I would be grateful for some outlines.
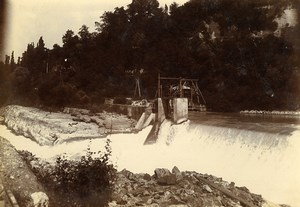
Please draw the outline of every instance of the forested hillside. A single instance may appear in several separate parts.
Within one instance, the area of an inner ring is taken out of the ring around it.
[[[171,77],[199,78],[199,85],[206,99],[208,108],[214,111],[236,111],[244,109],[279,110],[294,110],[299,109],[300,97],[300,28],[299,24],[293,25],[280,25],[277,20],[283,17],[285,9],[293,10],[299,17],[300,5],[298,0],[281,1],[277,0],[191,0],[181,6],[175,3],[169,5],[159,5],[158,0],[134,0],[126,7],[120,7],[111,12],[105,12],[100,18],[95,20],[96,32],[90,32],[88,27],[84,25],[77,31],[68,30],[62,38],[63,46],[56,44],[51,48],[46,48],[42,36],[37,43],[28,44],[27,49],[20,58],[15,58],[13,53],[6,57],[5,63],[0,63],[0,104],[15,103],[30,105],[62,106],[67,105],[95,103],[102,103],[104,97],[129,97],[133,95],[135,81],[133,75],[142,70],[141,79],[142,96],[146,98],[154,98],[157,84],[157,73]]]

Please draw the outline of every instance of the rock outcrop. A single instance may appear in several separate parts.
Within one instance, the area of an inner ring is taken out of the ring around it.
[[[63,113],[48,112],[35,108],[12,105],[1,109],[0,114],[3,118],[0,117],[0,122],[6,124],[8,128],[12,130],[14,133],[19,134],[32,139],[41,145],[52,145],[58,143],[83,139],[104,137],[108,134],[115,133],[131,132],[135,125],[135,121],[126,117],[127,116],[103,112],[94,114],[85,109],[67,108],[64,109]]]

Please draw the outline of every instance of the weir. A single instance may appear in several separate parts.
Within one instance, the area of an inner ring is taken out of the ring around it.
[[[118,170],[127,169],[136,173],[152,173],[155,168],[162,167],[170,169],[176,166],[182,171],[187,170],[210,174],[220,177],[227,181],[234,182],[238,186],[246,186],[251,192],[263,195],[266,199],[276,203],[282,203],[297,207],[300,202],[299,194],[300,190],[300,138],[300,123],[298,118],[287,119],[283,118],[278,121],[272,117],[264,117],[262,121],[257,117],[242,117],[242,120],[235,118],[229,118],[227,114],[217,114],[202,113],[200,117],[191,116],[190,120],[177,125],[166,119],[161,125],[156,142],[150,145],[143,144],[151,129],[150,125],[135,134],[113,134],[108,137],[111,141],[112,154],[111,161],[117,166]],[[0,129],[0,135],[6,138],[19,150],[27,150],[47,161],[55,161],[56,156],[65,154],[70,159],[77,159],[86,154],[86,150],[89,146],[91,151],[97,152],[105,149],[106,139],[100,138],[81,140],[57,144],[53,146],[40,146],[35,142],[22,136],[15,136],[1,124]],[[28,123],[28,128],[32,127],[32,123]]]
[[[197,79],[174,78],[166,77],[162,77],[158,73],[158,81],[157,94],[158,98],[156,100],[156,112],[154,115],[150,112],[142,114],[136,126],[136,130],[140,130],[146,127],[150,124],[154,124],[144,143],[145,144],[152,144],[156,142],[158,137],[160,127],[165,120],[171,120],[175,124],[179,124],[188,120],[188,113],[189,109],[193,110],[197,109],[196,101],[200,103],[199,95],[201,96],[205,104],[206,104],[205,100],[199,88],[197,83]],[[179,83],[174,84],[171,83],[163,85],[161,84],[162,80],[167,81],[175,81]],[[189,98],[185,97],[187,93],[188,92]],[[167,92],[163,89],[167,88]],[[204,107],[201,105],[201,110]],[[162,95],[166,93],[168,95]]]
[[[174,161],[178,167],[207,173],[222,177],[226,180],[234,181],[238,185],[247,186],[251,191],[262,194],[268,199],[274,202],[288,204],[296,207],[300,202],[299,194],[300,190],[300,164],[300,134],[299,127],[295,128],[291,133],[285,133],[290,125],[285,123],[280,132],[277,131],[274,133],[267,129],[263,131],[248,130],[244,123],[240,124],[236,123],[235,127],[214,126],[201,124],[191,121],[181,125],[164,125],[161,130],[163,132],[158,139],[158,144],[170,146],[162,156],[169,156],[165,159],[177,160],[181,161]],[[267,128],[270,128],[266,123],[262,124]],[[271,125],[274,127],[280,123]]]
[[[154,154],[150,155],[157,163],[164,162],[162,166],[170,168],[175,165],[181,169],[194,170],[222,177],[226,180],[234,181],[237,185],[246,186],[253,192],[264,195],[269,200],[279,203],[295,206],[300,203],[299,192],[300,194],[300,165],[300,133],[299,118],[287,119],[283,117],[247,117],[239,115],[227,116],[215,114],[191,113],[191,119],[181,124],[175,124],[174,119],[174,115],[171,120],[165,119],[159,124],[155,122],[144,144],[150,144]],[[148,154],[149,148],[144,148],[139,152],[142,154]],[[277,118],[281,122],[276,122]],[[281,123],[286,119],[286,123]]]
[[[170,111],[166,110],[166,107],[164,107],[163,101],[160,97],[157,100],[157,113],[152,113],[151,110],[146,110],[141,116],[136,125],[135,129],[137,130],[141,130],[145,128],[151,124],[153,124],[152,128],[145,141],[144,144],[152,144],[156,142],[158,137],[161,126],[169,117]],[[171,123],[178,124],[184,122],[188,120],[188,100],[185,98],[174,98],[173,101],[173,109],[171,113],[174,116],[170,119],[169,120],[173,122]]]

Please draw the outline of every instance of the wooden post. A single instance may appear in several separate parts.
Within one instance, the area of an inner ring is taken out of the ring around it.
[[[160,89],[161,85],[160,87],[160,73],[158,73],[158,90],[157,88],[158,92],[158,98],[161,98]]]
[[[180,92],[180,98],[183,98],[184,95],[183,92],[182,79],[180,78],[179,86]]]
[[[198,86],[197,81],[196,83],[197,89],[198,89],[203,100],[206,105],[206,102],[200,89]]]
[[[138,93],[138,97],[141,97],[141,93],[140,86],[139,78],[135,78],[136,82],[135,90],[134,95],[134,97],[136,97],[136,93]]]
[[[193,95],[193,90],[195,90],[191,87],[193,86],[190,86],[190,99],[191,107],[194,108]]]

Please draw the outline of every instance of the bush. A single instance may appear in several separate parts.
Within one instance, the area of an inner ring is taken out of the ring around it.
[[[126,104],[127,102],[126,98],[124,97],[118,97],[114,98],[114,99],[113,103],[116,104]]]
[[[54,169],[46,171],[42,169],[33,169],[39,180],[45,187],[49,197],[51,206],[70,207],[97,206],[105,206],[109,202],[115,177],[116,171],[112,164],[108,163],[110,155],[111,155],[110,140],[108,140],[105,147],[107,151],[103,154],[100,152],[91,152],[89,147],[86,156],[82,156],[81,161],[72,161],[68,160],[64,157],[58,157]],[[99,155],[95,159],[91,155]]]
[[[75,97],[75,102],[77,102],[79,104],[83,104],[85,105],[89,103],[90,102],[90,98],[84,91],[80,90],[76,92]]]

